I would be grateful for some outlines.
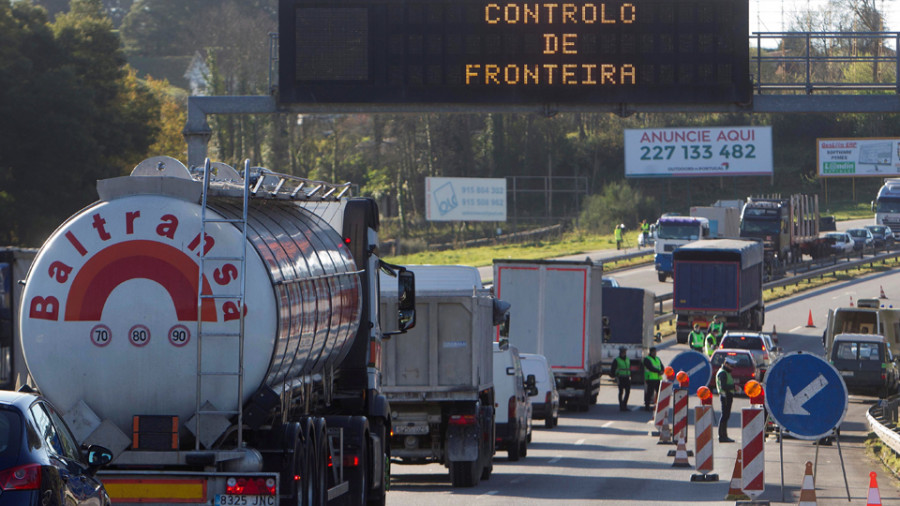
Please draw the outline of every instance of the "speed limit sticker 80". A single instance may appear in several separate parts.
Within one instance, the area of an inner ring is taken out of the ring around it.
[[[143,324],[133,325],[129,331],[128,336],[129,341],[135,346],[142,347],[147,345],[150,340],[150,329]]]

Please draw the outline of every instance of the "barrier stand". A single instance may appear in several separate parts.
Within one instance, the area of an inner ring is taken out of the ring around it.
[[[688,395],[689,379],[687,373],[680,371],[676,376],[679,385],[673,387],[673,424],[672,437],[677,441],[683,441],[687,442],[687,425]],[[667,456],[673,456],[677,452],[671,449]],[[688,456],[693,456],[693,451],[687,451]]]
[[[713,422],[713,413],[711,403],[712,395],[707,387],[701,387],[698,393],[705,405],[695,407],[695,437],[696,459],[696,467],[700,474],[694,474],[690,477],[692,482],[698,481],[705,482],[715,482],[719,480],[718,475],[710,473],[713,469],[713,432],[712,428]],[[705,403],[708,398],[711,404]]]

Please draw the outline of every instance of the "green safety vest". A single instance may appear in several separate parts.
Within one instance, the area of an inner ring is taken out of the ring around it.
[[[630,359],[627,357],[623,358],[621,357],[616,357],[614,360],[614,375],[618,377],[630,376],[631,373],[630,368]]]
[[[699,349],[703,347],[704,343],[704,335],[702,332],[692,331],[690,332],[689,339],[692,348]]]
[[[642,232],[646,234],[647,233],[649,232],[649,224],[647,223],[643,223],[641,226]]]
[[[660,380],[663,374],[652,371],[645,367],[644,370],[644,374],[645,380]],[[661,364],[662,366],[661,360],[658,356],[654,357],[649,355],[645,358],[650,361],[656,369],[662,370]]]
[[[622,229],[618,227],[616,227],[615,232],[614,231],[616,241],[621,241],[622,239]]]
[[[717,346],[717,340],[715,334],[711,333],[706,336],[704,343],[705,350],[708,356],[712,356]]]
[[[732,375],[722,366],[716,374],[716,387],[720,395],[723,395],[727,393],[733,393],[734,389],[734,380]]]
[[[721,322],[717,322],[719,323],[710,323],[708,330],[710,333],[714,333],[717,336],[721,336],[723,333],[724,324]]]

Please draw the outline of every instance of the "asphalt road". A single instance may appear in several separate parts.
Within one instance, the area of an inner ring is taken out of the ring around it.
[[[436,464],[422,466],[394,464],[389,505],[419,505],[602,504],[607,505],[704,503],[709,504],[735,504],[725,500],[740,442],[740,409],[748,405],[746,398],[736,398],[728,434],[739,442],[731,444],[715,444],[715,470],[721,481],[708,483],[690,482],[694,469],[672,467],[673,458],[666,455],[673,446],[657,444],[657,438],[650,436],[649,413],[637,409],[642,399],[642,387],[636,385],[631,394],[632,412],[618,412],[615,386],[605,379],[598,403],[587,413],[562,412],[559,427],[548,430],[536,424],[533,442],[529,445],[527,457],[518,462],[508,462],[504,452],[496,455],[493,477],[470,489],[452,489],[446,469]],[[841,426],[840,453],[836,445],[817,448],[812,442],[785,438],[782,445],[772,436],[765,443],[766,489],[758,499],[775,504],[797,504],[806,460],[816,462],[817,504],[866,504],[870,471],[877,471],[883,504],[900,504],[900,483],[866,455],[862,444],[868,432],[864,411],[876,400],[870,397],[850,395],[848,412]],[[781,346],[788,352],[799,350],[822,354],[821,337],[828,308],[849,304],[849,298],[877,297],[881,289],[900,304],[900,273],[888,272],[834,285],[770,304],[767,309],[765,330],[776,328]],[[668,341],[662,344],[660,355],[666,363],[687,348]],[[843,468],[846,474],[851,499],[848,503]],[[815,327],[806,327],[811,312]],[[691,427],[689,449],[693,449],[693,431]],[[783,463],[785,488],[781,487]],[[713,405],[718,413],[718,399]]]

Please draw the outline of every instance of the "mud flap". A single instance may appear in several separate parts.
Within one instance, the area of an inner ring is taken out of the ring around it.
[[[479,444],[480,440],[479,435],[480,431],[478,425],[472,425],[468,426],[452,426],[447,429],[447,460],[451,462],[472,461],[476,461],[479,456]]]

